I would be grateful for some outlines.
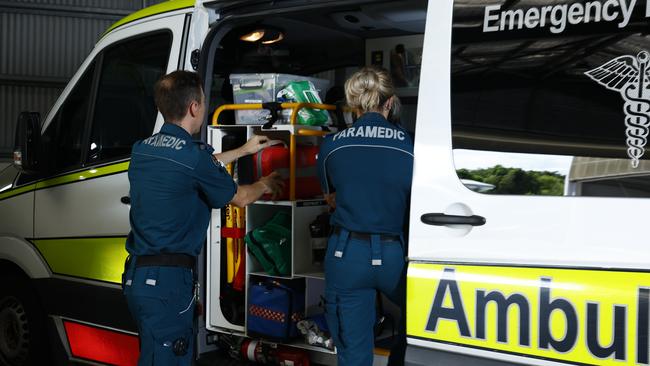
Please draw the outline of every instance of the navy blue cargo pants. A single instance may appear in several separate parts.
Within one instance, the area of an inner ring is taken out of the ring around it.
[[[192,365],[194,346],[194,332],[193,328],[195,301],[194,296],[194,280],[192,270],[187,268],[155,266],[134,268],[132,260],[124,275],[123,281],[124,291],[130,311],[137,324],[140,341],[140,354],[138,366],[158,366],[179,365],[188,366]]]
[[[398,336],[399,340],[391,351],[391,358],[396,360],[393,364],[403,363],[405,340],[403,331],[405,294],[405,255],[403,241],[380,241],[377,235],[370,241],[349,238],[349,232],[343,230],[338,234],[332,234],[329,239],[325,263],[325,274],[326,286],[325,293],[326,319],[337,350],[338,366],[372,366],[374,356],[374,325],[376,321],[376,290],[379,290],[402,309]]]

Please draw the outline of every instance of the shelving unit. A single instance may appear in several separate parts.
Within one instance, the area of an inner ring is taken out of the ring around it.
[[[289,276],[271,276],[264,272],[262,267],[247,252],[246,261],[246,290],[251,281],[272,277],[305,281],[305,302],[306,316],[317,314],[320,310],[318,305],[323,294],[325,285],[322,264],[314,260],[309,225],[319,215],[329,210],[325,200],[321,197],[316,199],[275,201],[258,201],[246,207],[245,232],[248,232],[267,223],[277,212],[283,210],[291,215],[292,239],[292,251],[291,272]],[[221,210],[213,210],[208,236],[208,246],[207,250],[208,266],[207,293],[208,303],[206,316],[209,330],[247,336],[245,324],[234,324],[229,321],[221,308],[221,269],[222,261]],[[318,145],[323,131],[318,127],[289,125],[275,125],[268,130],[256,125],[229,125],[227,126],[211,126],[208,130],[208,143],[214,147],[216,151],[222,151],[222,140],[226,135],[234,136],[241,145],[254,134],[264,134],[273,139],[281,139],[294,147],[298,144],[307,144]],[[307,345],[300,338],[287,345],[304,349],[319,354],[318,358],[334,357],[335,352],[324,348]],[[246,296],[245,308],[248,309],[248,300]],[[295,188],[291,191],[295,196]]]

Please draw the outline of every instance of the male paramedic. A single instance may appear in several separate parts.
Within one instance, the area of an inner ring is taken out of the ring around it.
[[[403,308],[405,295],[404,271],[405,267],[405,245],[403,231],[410,194],[413,165],[413,141],[405,130],[391,122],[398,103],[388,71],[374,68],[364,68],[352,75],[345,85],[346,101],[359,118],[351,127],[327,137],[321,146],[318,158],[318,170],[327,201],[335,208],[331,220],[334,229],[329,239],[325,261],[325,316],[337,350],[338,366],[373,366],[374,335],[372,330],[376,320],[375,304],[376,290],[382,291],[393,302]],[[402,331],[391,351],[388,365],[399,365],[404,363],[405,339]]]
[[[176,71],[162,77],[156,84],[154,92],[155,102],[165,121],[159,133],[134,144],[129,170],[131,206],[130,215],[131,231],[125,245],[130,255],[123,278],[124,293],[131,312],[137,324],[140,340],[139,366],[191,365],[194,351],[193,333],[194,309],[198,293],[195,278],[196,261],[205,240],[211,209],[222,207],[229,203],[244,207],[267,193],[278,195],[281,190],[281,180],[276,173],[262,178],[254,184],[238,186],[223,166],[245,155],[254,153],[269,145],[266,137],[256,136],[237,149],[214,155],[211,146],[192,140],[192,135],[200,131],[204,118],[206,109],[201,79],[195,72]]]

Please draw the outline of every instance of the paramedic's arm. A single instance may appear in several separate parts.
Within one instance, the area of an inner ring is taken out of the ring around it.
[[[272,199],[274,200],[281,194],[284,184],[282,178],[277,172],[274,172],[269,175],[264,177],[252,184],[239,186],[234,196],[230,202],[236,206],[240,207],[244,207],[258,200],[263,194],[272,194]]]
[[[220,153],[214,154],[217,160],[221,161],[224,164],[229,164],[235,160],[244,156],[248,155],[253,154],[267,147],[277,143],[277,141],[268,139],[268,137],[259,135],[255,135],[249,140],[245,144],[238,148]]]

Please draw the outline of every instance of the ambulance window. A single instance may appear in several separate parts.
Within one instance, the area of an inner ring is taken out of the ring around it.
[[[451,59],[451,102],[454,157],[459,176],[468,188],[489,194],[568,195],[647,197],[650,193],[650,156],[647,143],[650,124],[650,67],[650,37],[647,32],[646,2],[614,2],[602,0],[569,3],[532,0],[508,1],[456,0],[454,6]]]
[[[99,79],[97,101],[95,106],[93,124],[89,148],[88,160],[92,162],[129,157],[134,142],[152,134],[157,114],[153,96],[153,85],[164,73],[167,67],[172,38],[170,33],[165,32],[126,41],[111,47],[104,51],[101,73]]]
[[[81,162],[81,154],[85,127],[88,116],[88,111],[93,77],[95,68],[94,63],[90,65],[61,106],[42,136],[42,144],[44,161],[48,171],[59,172],[68,168],[79,166]]]

